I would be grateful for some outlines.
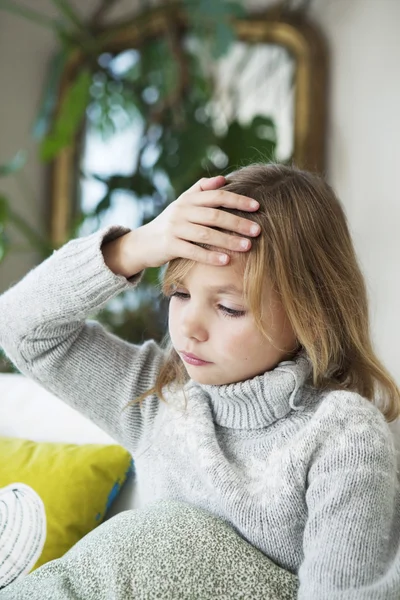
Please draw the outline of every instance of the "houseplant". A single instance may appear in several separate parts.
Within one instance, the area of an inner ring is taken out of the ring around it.
[[[143,208],[138,226],[153,218],[197,178],[217,174],[255,159],[273,159],[276,145],[276,128],[271,118],[256,115],[251,123],[243,124],[234,115],[223,125],[216,126],[214,94],[216,73],[209,66],[226,54],[236,37],[232,19],[246,16],[241,3],[218,0],[185,0],[178,5],[187,15],[187,27],[183,35],[173,24],[163,36],[150,40],[139,49],[135,49],[137,60],[122,72],[114,68],[122,53],[105,52],[104,36],[113,28],[122,27],[122,23],[106,23],[106,17],[119,0],[101,0],[89,18],[84,18],[68,0],[51,0],[58,10],[58,18],[53,20],[31,8],[8,0],[0,0],[0,9],[11,11],[31,21],[33,26],[51,27],[58,40],[58,49],[51,62],[42,102],[32,132],[38,143],[38,150],[43,161],[51,162],[63,148],[76,142],[89,130],[107,139],[140,120],[143,129],[136,164],[129,174],[113,173],[105,177],[96,172],[79,174],[100,181],[105,193],[90,211],[78,212],[69,232],[68,238],[79,236],[83,222],[91,221],[100,225],[103,215],[109,211],[116,193],[123,191],[131,195],[131,201],[141,204]],[[133,342],[141,342],[143,333],[160,341],[165,327],[165,307],[157,293],[158,271],[148,270],[142,283],[140,301],[134,304],[124,295],[97,316],[109,329]],[[17,251],[7,234],[7,227],[11,224],[21,232],[30,247],[44,259],[57,247],[50,235],[46,237],[33,230],[13,208],[12,199],[0,194],[0,262],[8,252]],[[81,55],[79,72],[60,102],[63,71],[78,49]],[[27,156],[21,151],[7,164],[0,167],[0,177],[21,176]],[[143,1],[141,11],[125,20],[151,19],[152,9]],[[174,11],[177,3],[168,3]],[[160,188],[160,175],[164,183]]]

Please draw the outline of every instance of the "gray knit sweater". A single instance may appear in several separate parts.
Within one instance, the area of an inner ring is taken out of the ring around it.
[[[166,499],[188,502],[225,519],[235,530],[279,565],[299,576],[299,600],[400,600],[400,507],[395,452],[390,431],[378,408],[354,392],[317,392],[309,383],[311,364],[304,353],[251,380],[222,386],[200,385],[190,381],[186,386],[187,409],[181,392],[166,390],[167,404],[150,395],[142,404],[123,409],[128,402],[153,386],[164,353],[152,340],[138,347],[109,334],[98,322],[85,320],[119,292],[135,287],[138,277],[129,281],[112,273],[104,263],[100,245],[128,231],[116,226],[67,243],[0,298],[0,344],[18,368],[95,422],[133,453],[142,498],[147,502]]]

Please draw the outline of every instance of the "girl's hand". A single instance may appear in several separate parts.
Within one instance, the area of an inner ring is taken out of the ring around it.
[[[212,229],[211,227],[217,227],[224,230],[236,232],[244,236],[256,236],[261,232],[258,224],[217,209],[222,206],[251,212],[259,209],[259,204],[250,198],[232,193],[218,188],[225,184],[225,177],[219,176],[209,179],[203,178],[173,202],[157,217],[153,221],[103,245],[102,250],[106,265],[115,273],[129,278],[148,267],[158,267],[177,257],[188,258],[202,263],[222,266],[229,262],[229,255],[213,250],[208,250],[195,244],[205,244],[216,248],[238,251],[248,251],[252,242],[246,237],[240,237]]]
[[[229,261],[229,255],[220,252],[206,249],[192,243],[205,244],[215,247],[237,251],[248,251],[252,242],[246,237],[240,237],[212,229],[210,227],[217,227],[224,230],[237,232],[243,236],[257,236],[260,232],[259,226],[250,220],[244,219],[218,209],[220,206],[252,212],[259,208],[259,203],[247,197],[217,189],[226,183],[223,175],[209,179],[203,178],[185,192],[176,200],[166,207],[164,211],[152,221],[135,231],[142,241],[140,248],[145,267],[157,267],[177,257],[181,257],[212,265],[226,265]]]

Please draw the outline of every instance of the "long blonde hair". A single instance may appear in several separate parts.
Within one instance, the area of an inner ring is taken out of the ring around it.
[[[252,249],[245,255],[244,282],[245,298],[259,328],[268,337],[263,327],[262,311],[263,303],[263,281],[267,278],[277,291],[300,346],[306,350],[312,364],[312,383],[315,388],[322,389],[330,388],[354,391],[378,405],[387,420],[392,421],[400,415],[400,391],[393,379],[374,353],[371,341],[366,287],[357,260],[343,209],[331,187],[318,175],[293,167],[276,164],[254,164],[242,168],[228,176],[224,189],[256,199],[261,204],[256,214],[223,208],[243,218],[250,218],[261,226],[261,233],[252,243]],[[166,337],[166,359],[154,387],[133,402],[141,401],[154,392],[164,401],[162,389],[174,382],[179,388],[189,379],[181,360]],[[194,262],[184,259],[175,259],[169,263],[163,277],[162,289],[167,296],[174,281],[182,280]]]

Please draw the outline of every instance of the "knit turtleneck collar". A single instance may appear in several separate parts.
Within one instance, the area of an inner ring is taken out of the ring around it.
[[[284,361],[280,363],[273,369],[251,379],[245,381],[224,385],[215,385],[195,384],[207,394],[212,411],[214,422],[223,427],[235,429],[258,429],[270,425],[277,420],[284,417],[292,410],[303,410],[305,406],[301,406],[301,389],[309,377],[312,371],[312,365],[305,351],[301,350],[291,361]]]

